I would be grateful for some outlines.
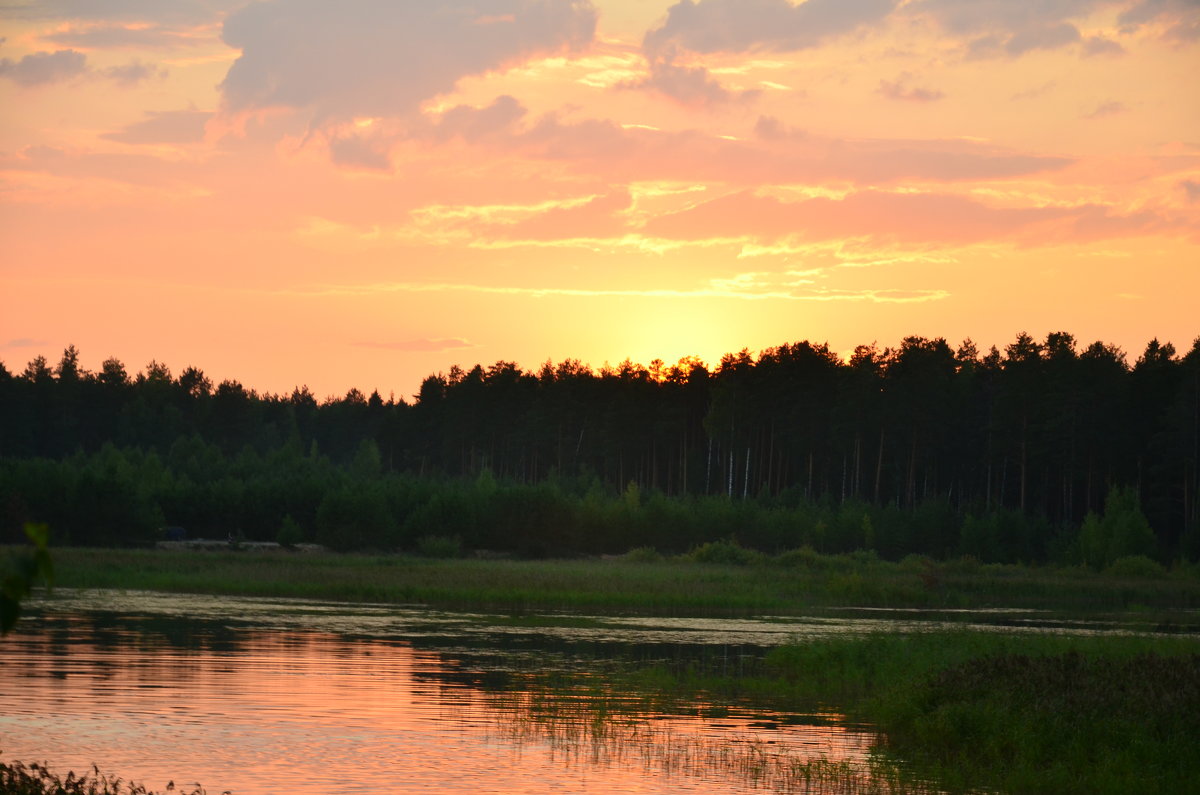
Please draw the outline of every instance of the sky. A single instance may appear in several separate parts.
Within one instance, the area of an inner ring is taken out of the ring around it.
[[[859,344],[895,345],[910,334],[1005,347],[1023,330],[1040,339],[1053,330],[1118,344],[1133,361],[1152,337],[1187,350],[1200,331],[1200,8],[1198,0],[578,0],[273,0],[0,0],[0,360],[15,373],[39,353],[54,362],[73,343],[88,370],[115,356],[135,373],[153,359],[271,393],[306,385],[321,398],[357,388],[409,400],[427,374],[503,360],[529,368],[570,358],[593,364],[703,358],[808,339],[847,355]]]

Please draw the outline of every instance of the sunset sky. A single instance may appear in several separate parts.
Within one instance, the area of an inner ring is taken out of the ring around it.
[[[894,345],[910,333],[1004,347],[1023,329],[1040,338],[1057,329],[1118,344],[1134,359],[1152,336],[1186,350],[1200,330],[1200,8],[1196,0],[806,0],[451,0],[277,0],[0,0],[0,358],[11,372],[75,343],[90,370],[114,355],[134,373],[152,359],[274,393],[305,383],[321,398],[357,388],[410,398],[425,374],[504,359],[529,368],[570,357],[593,364],[701,357],[810,339],[847,354],[859,343]]]

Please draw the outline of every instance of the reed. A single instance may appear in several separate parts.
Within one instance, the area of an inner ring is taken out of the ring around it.
[[[72,770],[64,776],[51,772],[43,762],[26,764],[19,761],[8,763],[0,760],[0,793],[7,795],[160,795],[139,784],[104,773],[94,764],[90,771],[77,776]],[[197,783],[192,790],[177,789],[174,782],[169,782],[164,791],[184,795],[206,795],[204,788]],[[228,790],[221,795],[231,795]]]
[[[731,774],[755,788],[773,792],[860,795],[922,794],[937,790],[905,774],[891,761],[872,757],[832,758],[822,751],[784,746],[754,736],[708,736],[650,718],[651,713],[640,713],[632,701],[615,704],[607,699],[581,699],[537,689],[528,692],[495,694],[492,705],[497,714],[493,737],[506,742],[547,744],[555,758],[564,765],[639,768],[667,777],[715,778],[726,781]]]

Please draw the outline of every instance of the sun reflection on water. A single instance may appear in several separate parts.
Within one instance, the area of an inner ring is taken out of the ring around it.
[[[505,651],[482,633],[450,650],[419,647],[428,637],[360,637],[313,629],[263,627],[244,620],[247,610],[188,611],[186,596],[176,610],[149,613],[45,611],[5,641],[5,676],[0,679],[0,746],[6,760],[47,761],[55,771],[84,770],[92,764],[160,791],[168,780],[202,782],[209,792],[259,793],[422,792],[746,792],[767,790],[884,791],[869,770],[874,733],[845,723],[836,715],[813,716],[809,724],[790,716],[740,713],[717,704],[692,703],[680,714],[645,709],[633,698],[622,709],[618,693],[598,698],[581,691],[552,692],[505,668]],[[525,645],[508,668],[527,672],[554,666],[579,669],[579,660],[555,650],[538,655]]]

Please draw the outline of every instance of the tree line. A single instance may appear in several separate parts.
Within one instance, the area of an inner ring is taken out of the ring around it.
[[[287,517],[289,533],[342,548],[411,546],[423,537],[458,536],[464,544],[540,555],[620,550],[644,537],[672,550],[734,535],[744,542],[774,550],[808,544],[831,551],[873,548],[883,554],[973,554],[984,559],[1092,558],[1105,512],[1131,516],[1128,546],[1163,558],[1195,557],[1200,529],[1200,338],[1183,354],[1154,339],[1134,361],[1111,343],[1082,344],[1060,331],[1038,341],[1024,332],[1002,350],[911,336],[892,349],[862,344],[844,359],[824,344],[801,342],[725,355],[712,367],[696,358],[593,368],[573,359],[528,370],[504,361],[429,375],[409,402],[351,390],[343,397],[319,400],[304,386],[285,394],[260,394],[231,379],[215,384],[196,366],[175,374],[155,360],[133,376],[112,357],[89,373],[72,345],[55,365],[38,356],[17,374],[0,365],[0,503],[7,538],[28,521],[48,521],[80,544],[146,541],[160,525],[273,539]]]

